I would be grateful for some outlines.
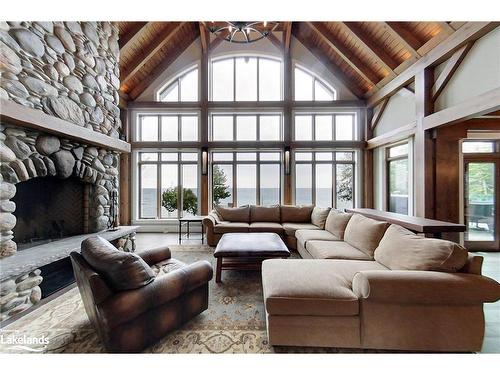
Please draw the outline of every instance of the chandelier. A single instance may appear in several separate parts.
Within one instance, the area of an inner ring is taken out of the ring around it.
[[[270,22],[266,21],[262,22],[250,21],[252,22],[232,21],[228,21],[226,22],[210,22],[208,26],[208,30],[218,36],[229,42],[236,43],[251,43],[267,37],[269,33],[275,30],[278,25],[278,22]]]

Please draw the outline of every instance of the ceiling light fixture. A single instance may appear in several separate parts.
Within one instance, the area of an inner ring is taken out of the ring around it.
[[[217,35],[227,41],[234,43],[251,43],[262,39],[268,36],[270,32],[274,31],[278,27],[278,22],[270,22],[266,21],[262,22],[250,21],[252,22],[234,21],[229,21],[225,22],[212,22],[207,27],[209,31]]]

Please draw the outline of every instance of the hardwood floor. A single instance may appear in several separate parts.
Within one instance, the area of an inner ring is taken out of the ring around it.
[[[485,336],[483,346],[482,353],[500,353],[500,301],[492,304],[485,304],[484,308],[486,321]],[[159,233],[138,233],[136,238],[137,240],[137,250],[143,250],[163,245],[178,244],[178,237],[177,233],[171,233],[167,234]],[[490,277],[500,282],[500,253],[492,253],[480,252],[476,254],[484,256],[483,275]],[[194,234],[191,239],[183,239],[182,244],[201,244],[199,234]]]

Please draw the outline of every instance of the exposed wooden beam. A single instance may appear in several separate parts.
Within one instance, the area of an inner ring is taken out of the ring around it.
[[[121,52],[130,45],[141,35],[142,31],[146,28],[149,23],[150,22],[134,22],[134,24],[131,28],[127,33],[120,37],[119,42],[120,52]]]
[[[129,94],[130,100],[134,100],[166,70],[184,51],[199,35],[196,31],[188,36],[183,42],[186,43],[183,48],[175,48],[173,53],[169,53],[167,57],[157,66],[138,84],[134,87]]]
[[[382,48],[375,44],[371,38],[367,36],[365,32],[354,22],[343,22],[344,27],[349,31],[351,36],[368,51],[370,52],[372,56],[376,57],[383,66],[390,72],[394,72],[394,70],[399,64]]]
[[[407,125],[399,127],[395,129],[376,137],[372,138],[367,141],[367,149],[372,149],[388,144],[396,142],[400,140],[406,139],[410,137],[415,134],[416,127],[416,123],[414,122]]]
[[[444,109],[438,112],[433,113],[425,117],[423,125],[425,130],[432,129],[441,126],[467,120],[473,118],[489,113],[500,110],[500,88],[496,88],[479,95],[455,106]]]
[[[500,23],[498,22],[469,22],[451,35],[444,41],[426,55],[418,60],[386,85],[369,97],[367,102],[368,106],[372,107],[388,96],[392,95],[397,90],[413,81],[416,74],[427,67],[436,65],[442,62],[451,56],[455,50],[470,42],[478,39],[497,27]]]
[[[435,80],[434,84],[432,88],[432,100],[435,101],[452,77],[455,72],[458,68],[460,64],[466,56],[470,49],[472,48],[473,42],[469,42],[457,50],[455,52],[446,63],[445,67],[440,74]]]
[[[420,58],[420,54],[416,51],[421,47],[420,41],[407,30],[397,22],[382,22],[382,24],[386,30],[402,44],[404,45],[405,49],[409,51],[413,55]]]
[[[441,33],[443,33],[447,35],[450,35],[455,32],[455,29],[451,27],[449,23],[447,22],[436,22],[439,26],[441,29]]]
[[[202,53],[208,53],[209,46],[210,40],[209,35],[207,31],[206,26],[203,22],[198,22],[200,35],[200,39],[202,48]]]
[[[382,102],[379,107],[376,111],[374,109],[371,125],[370,124],[372,131],[377,126],[383,114],[388,103],[390,98],[388,97],[386,97]]]
[[[304,36],[299,28],[294,28],[294,35],[315,57],[341,82],[356,96],[360,98],[365,94],[365,90],[353,81],[347,77],[343,71],[336,64],[329,60],[329,58],[325,56],[324,52],[314,45],[311,40],[309,36]]]
[[[468,22],[456,21],[451,21],[453,22],[449,22],[450,27],[454,29],[454,30],[458,30],[460,28],[465,24]]]
[[[122,84],[129,80],[131,78],[140,70],[142,66],[146,64],[158,51],[171,41],[174,35],[184,26],[185,22],[176,22],[167,28],[166,32],[160,35],[153,40],[150,44],[146,46],[144,50],[139,53],[134,60],[129,63],[122,72],[120,79]]]
[[[346,47],[330,32],[327,29],[323,24],[317,23],[307,22],[307,24],[320,38],[324,42],[367,82],[374,87],[382,79],[375,74],[375,73],[350,50]]]
[[[286,54],[289,52],[291,40],[292,22],[285,22],[284,24],[283,37],[284,53]]]
[[[278,50],[283,51],[284,51],[284,46],[282,42],[272,33],[269,33],[267,37],[267,38]]]
[[[215,34],[216,38],[212,41],[210,42],[209,47],[209,51],[211,51],[213,50],[223,42],[225,41],[225,39],[223,39],[229,35],[229,31],[224,31],[222,35],[220,34]]]

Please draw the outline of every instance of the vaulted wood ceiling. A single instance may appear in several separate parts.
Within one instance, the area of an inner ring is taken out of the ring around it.
[[[292,34],[359,98],[368,97],[462,26],[465,22],[285,22],[281,22],[278,30],[285,31],[290,30]],[[134,100],[195,40],[201,35],[203,48],[207,48],[207,30],[202,22],[118,22],[120,33],[120,46],[121,92],[130,100]],[[276,37],[269,38],[273,44],[280,43]],[[221,42],[221,39],[216,39],[212,44]]]

